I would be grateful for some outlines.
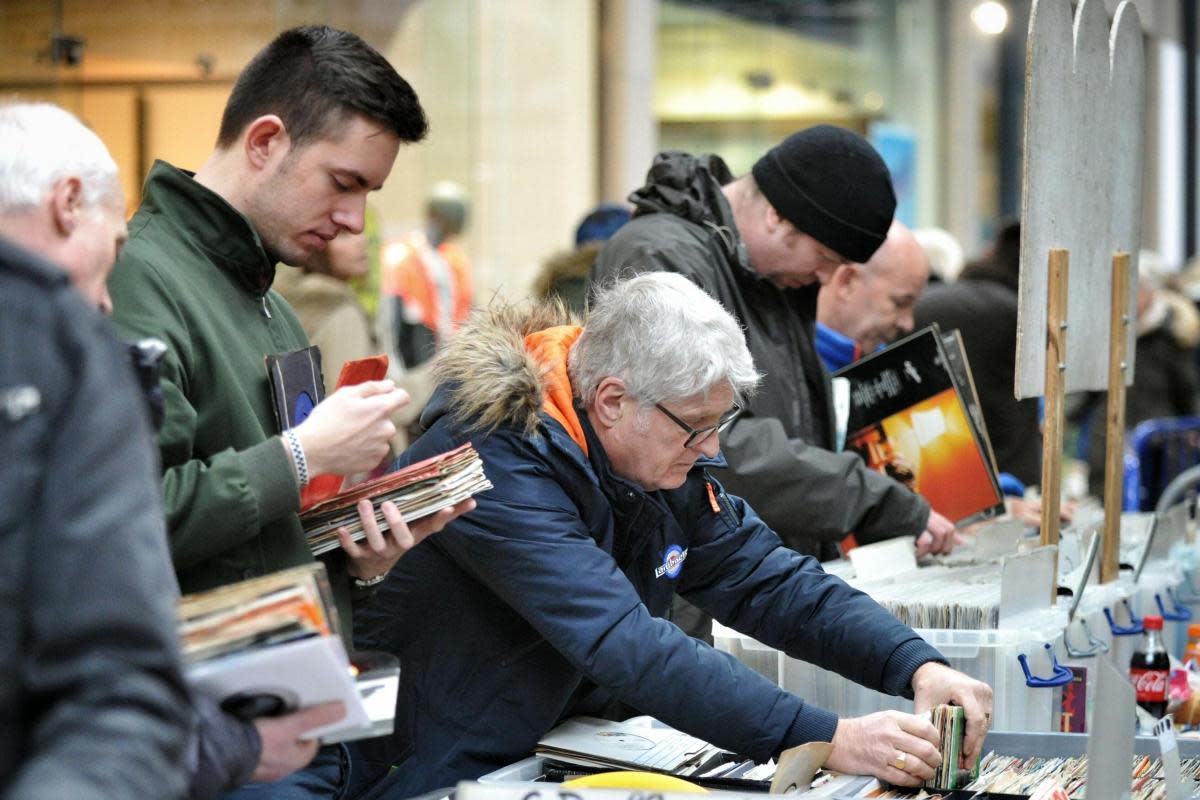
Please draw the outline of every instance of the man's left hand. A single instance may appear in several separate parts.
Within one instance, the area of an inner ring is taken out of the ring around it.
[[[918,668],[912,679],[915,712],[922,715],[937,704],[950,703],[960,706],[965,710],[966,727],[960,767],[970,769],[980,753],[984,739],[991,723],[993,693],[990,686],[938,662],[927,662]]]
[[[951,521],[942,515],[931,509],[926,528],[916,539],[916,554],[918,558],[931,553],[938,554],[943,554],[951,552],[955,546],[963,542],[962,538]]]
[[[370,500],[362,499],[357,507],[366,539],[357,542],[352,540],[348,528],[338,528],[339,543],[349,558],[348,571],[353,577],[365,580],[387,573],[404,554],[457,517],[474,509],[475,501],[470,499],[416,521],[409,527],[392,501],[386,501],[379,507],[390,529],[385,533],[381,531]]]

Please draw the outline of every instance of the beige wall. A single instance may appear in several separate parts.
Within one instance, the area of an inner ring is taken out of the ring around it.
[[[483,299],[496,290],[509,297],[523,296],[544,257],[570,244],[576,222],[597,201],[597,16],[595,0],[341,0],[145,0],[141,2],[63,0],[62,31],[88,39],[83,64],[73,68],[53,66],[40,57],[54,23],[45,0],[0,0],[0,93],[57,101],[83,117],[104,139],[121,165],[130,197],[135,199],[143,172],[157,156],[194,170],[210,149],[232,79],[251,56],[281,28],[324,21],[354,30],[380,49],[416,89],[429,116],[432,130],[426,142],[403,149],[386,187],[373,199],[386,233],[395,235],[420,224],[425,191],[438,180],[454,180],[467,189],[473,205],[466,246],[474,261]],[[212,66],[206,76],[201,60]]]
[[[378,195],[377,206],[387,234],[394,235],[421,222],[423,193],[438,180],[453,180],[466,188],[472,203],[467,242],[484,301],[494,290],[509,298],[524,296],[543,259],[571,243],[575,224],[597,202],[596,149],[596,11],[591,0],[442,0],[417,4],[384,52],[416,88],[429,115],[432,130],[427,142],[402,150],[388,185]]]

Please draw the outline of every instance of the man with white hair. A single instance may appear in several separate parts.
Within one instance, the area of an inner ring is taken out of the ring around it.
[[[124,204],[115,164],[98,138],[67,113],[51,105],[0,105],[0,453],[0,685],[0,796],[28,798],[177,796],[185,786],[183,763],[191,706],[180,673],[173,610],[174,587],[148,422],[127,355],[96,310],[110,308],[104,281],[125,235]]]
[[[885,241],[866,263],[847,262],[840,265],[821,288],[817,300],[816,348],[826,368],[833,372],[886,345],[914,329],[913,308],[929,279],[930,265],[923,249],[915,237],[902,222],[893,221]]]
[[[439,360],[440,383],[421,421],[428,429],[401,460],[414,462],[468,440],[479,450],[495,488],[478,496],[478,507],[412,552],[384,581],[374,603],[356,613],[356,643],[398,654],[405,671],[393,737],[353,745],[351,775],[371,785],[372,797],[402,798],[471,778],[523,757],[563,717],[598,713],[615,700],[684,731],[761,762],[802,741],[832,741],[831,768],[917,786],[939,762],[936,733],[926,718],[892,711],[847,720],[802,701],[663,618],[677,592],[725,624],[767,644],[880,690],[915,698],[917,712],[952,699],[967,710],[967,755],[978,753],[992,705],[990,688],[947,667],[940,654],[868,597],[823,572],[817,560],[788,549],[744,501],[725,492],[707,470],[720,464],[718,437],[753,393],[760,378],[735,319],[701,289],[682,276],[655,272],[599,290],[583,329],[552,307],[477,312]]]

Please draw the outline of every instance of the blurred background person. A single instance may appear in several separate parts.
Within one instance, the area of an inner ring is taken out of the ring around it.
[[[425,227],[385,246],[382,255],[382,278],[387,329],[390,336],[390,353],[407,371],[419,367],[431,359],[437,347],[447,341],[465,319],[474,301],[474,285],[470,261],[458,241],[465,229],[469,211],[466,194],[458,185],[444,180],[431,189],[427,199]]]
[[[941,228],[932,227],[914,229],[912,233],[924,251],[929,261],[931,271],[930,282],[952,282],[957,279],[963,268],[965,260],[962,246],[954,235]]]
[[[1199,408],[1200,377],[1197,367],[1197,346],[1200,342],[1200,313],[1187,297],[1167,287],[1167,276],[1171,273],[1156,252],[1143,251],[1139,254],[1136,323],[1136,348],[1134,382],[1126,388],[1125,423],[1128,432],[1144,421],[1160,418],[1195,415]],[[1080,421],[1081,450],[1088,464],[1089,494],[1100,496],[1104,489],[1107,392],[1091,392],[1077,417]]]
[[[350,279],[349,283],[372,326],[372,337],[377,342],[382,342],[377,327],[382,292],[381,283],[381,266],[382,244],[379,215],[372,206],[368,204],[364,217],[364,234],[366,238],[367,256],[367,270],[365,274]]]
[[[474,302],[474,283],[471,264],[459,241],[465,229],[469,213],[468,199],[462,188],[448,180],[434,184],[427,197],[424,229],[412,232],[384,246],[381,256],[382,299],[377,326],[392,365],[391,375],[397,384],[409,394],[410,401],[394,418],[398,430],[392,444],[394,452],[401,452],[419,433],[419,418],[435,386],[432,370],[432,361],[437,349],[448,341],[466,318]]]
[[[279,266],[273,286],[289,303],[295,311],[311,343],[320,349],[326,395],[333,393],[342,365],[349,361],[364,358],[379,352],[366,309],[362,305],[351,281],[367,277],[370,271],[369,240],[365,230],[358,233],[343,231],[299,270]]]
[[[631,212],[628,206],[615,203],[602,203],[586,215],[576,229],[574,249],[556,254],[546,261],[534,284],[533,293],[538,300],[548,300],[554,297],[560,298],[567,308],[579,315],[583,315],[586,309],[587,275],[603,245],[619,228],[630,220]]]

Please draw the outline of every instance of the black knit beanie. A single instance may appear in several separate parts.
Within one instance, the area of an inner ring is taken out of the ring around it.
[[[752,174],[762,193],[781,216],[797,228],[844,257],[859,263],[866,262],[885,240],[893,218],[896,201],[888,169],[880,156],[866,140],[849,130],[829,125],[820,125],[793,134],[765,154],[753,165]]]

